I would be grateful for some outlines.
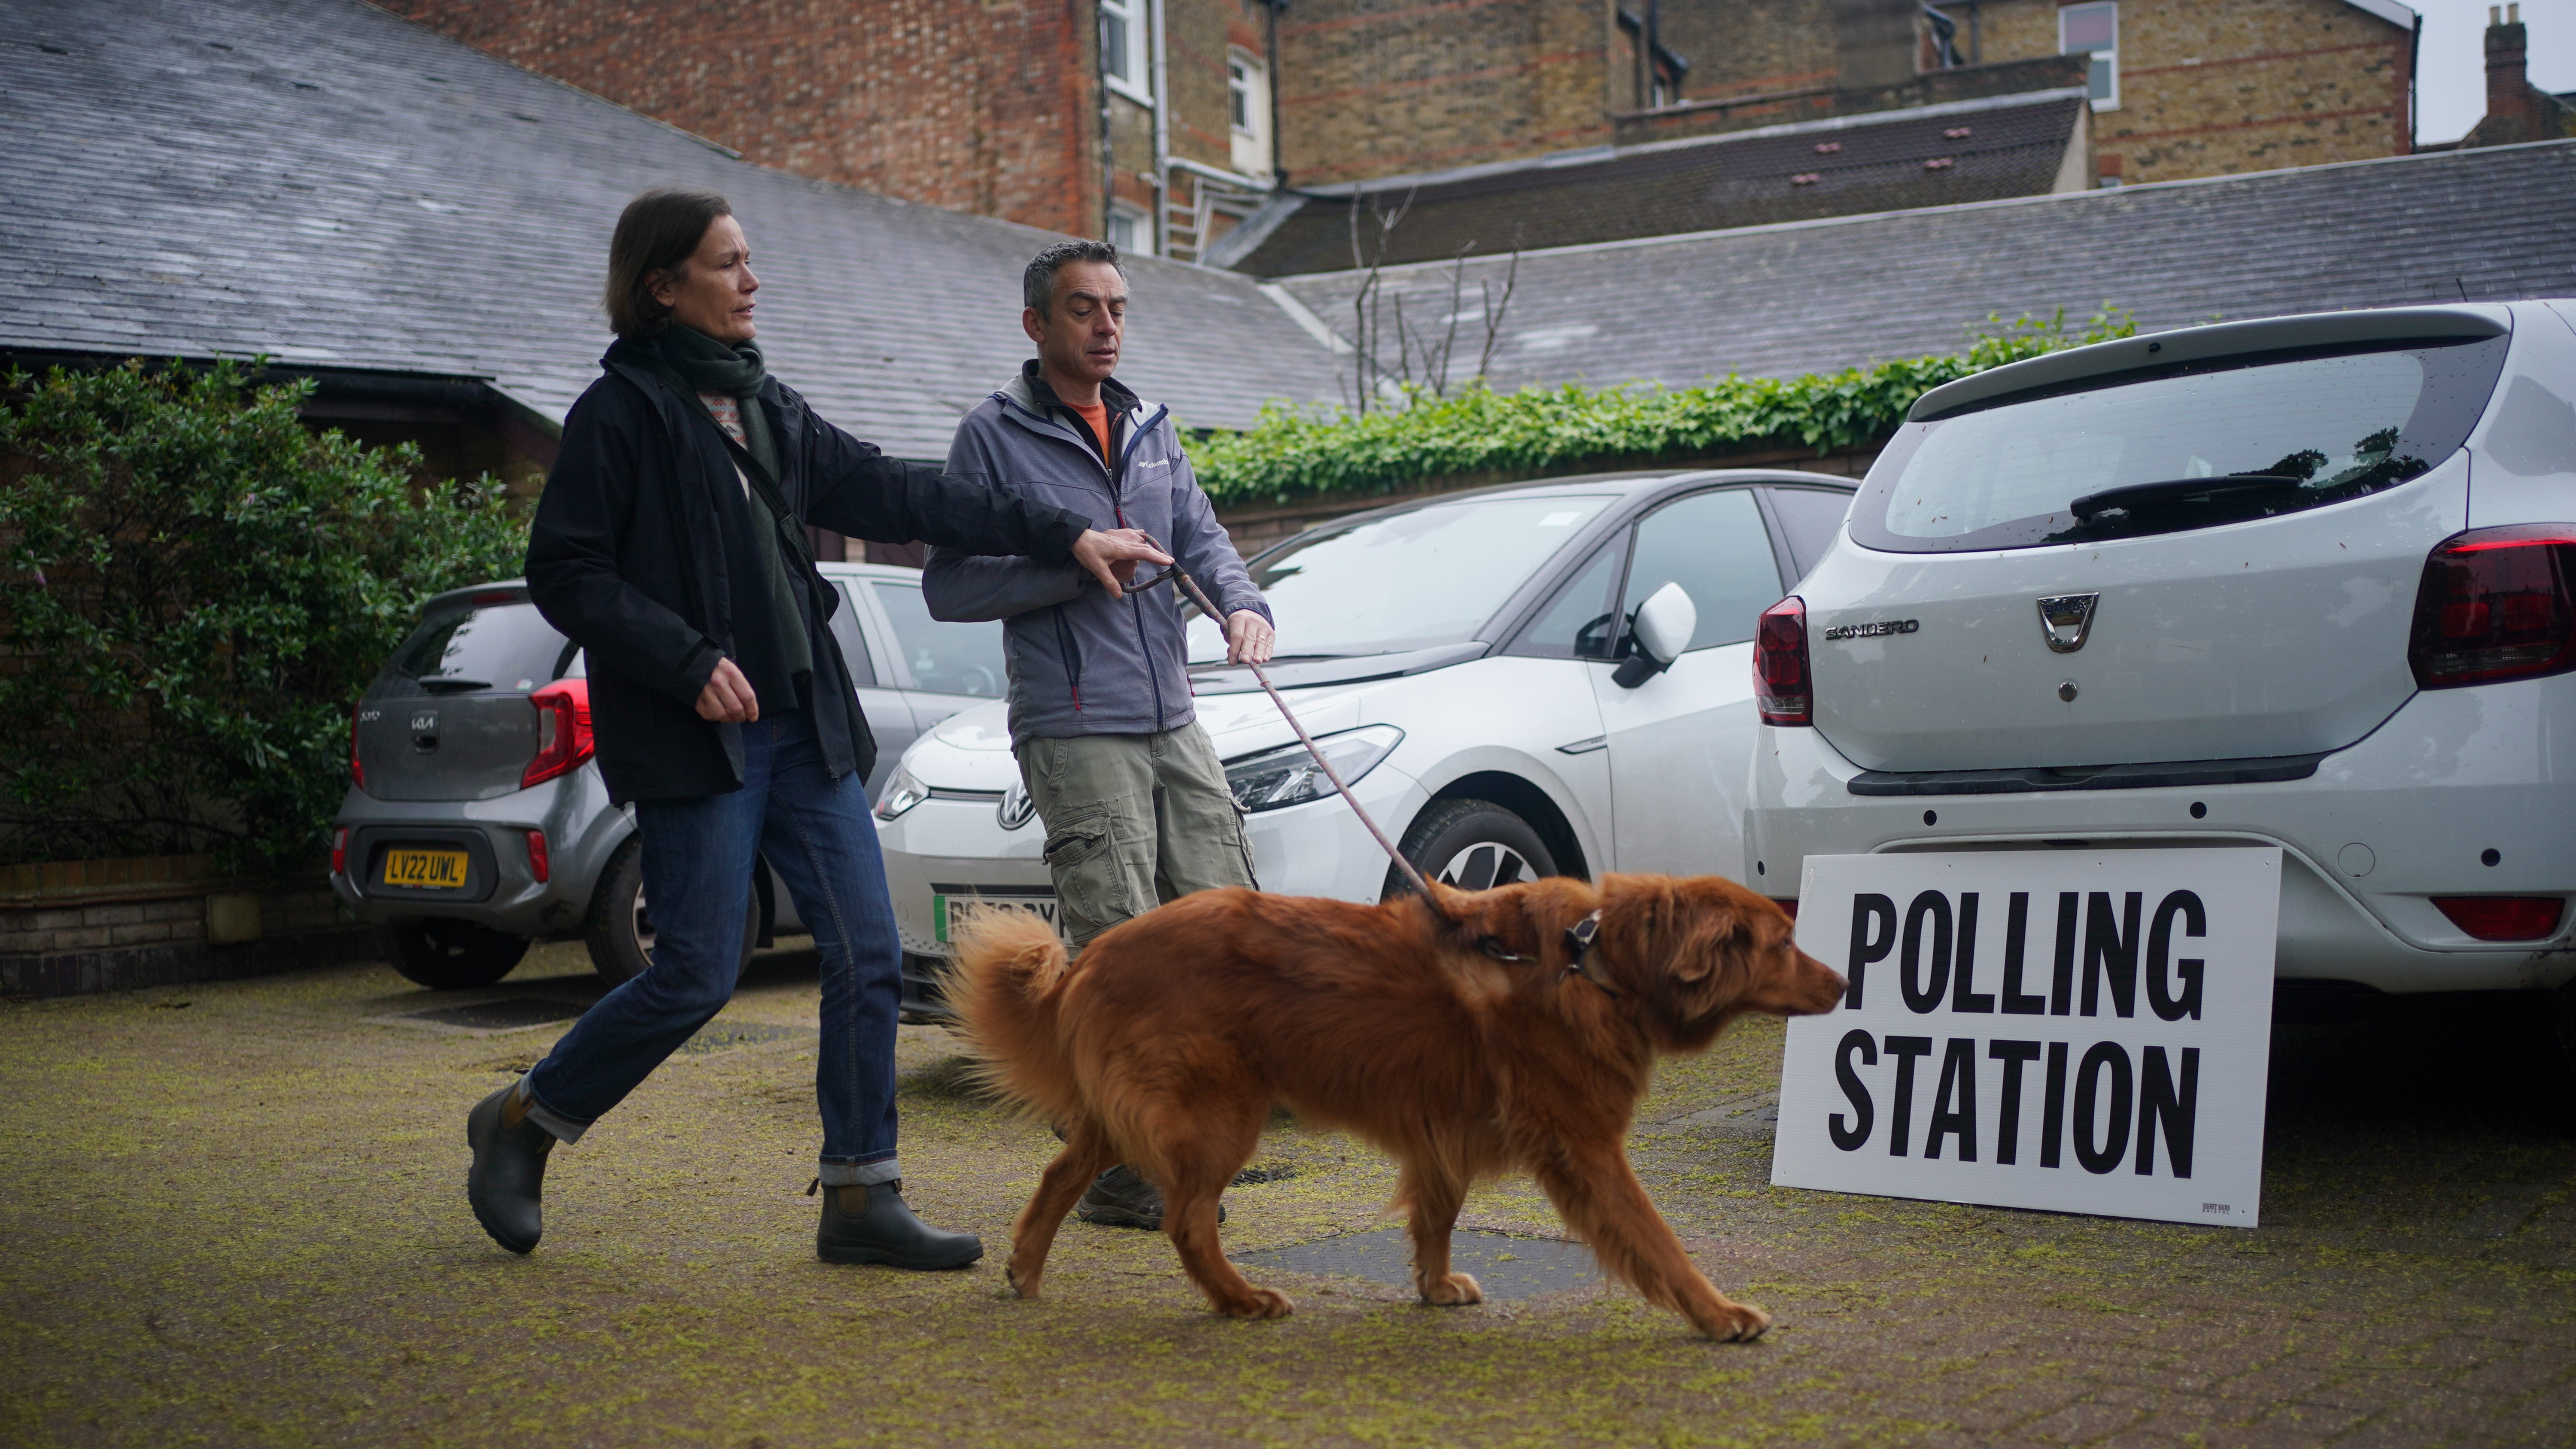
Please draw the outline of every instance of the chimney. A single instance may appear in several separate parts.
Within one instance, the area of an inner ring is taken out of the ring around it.
[[[2489,24],[2484,35],[2486,78],[2486,122],[2480,128],[2488,145],[2539,139],[2531,112],[2527,74],[2527,29],[2520,20],[2518,3],[2489,7]]]

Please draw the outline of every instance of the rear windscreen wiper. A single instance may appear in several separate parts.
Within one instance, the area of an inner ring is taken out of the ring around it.
[[[450,676],[428,676],[414,681],[426,692],[437,694],[447,694],[487,690],[492,687],[491,682]]]
[[[2076,498],[2067,507],[2075,518],[2085,521],[2114,510],[2131,511],[2160,504],[2217,499],[2242,495],[2294,490],[2306,485],[2306,479],[2288,475],[2248,473],[2208,477],[2186,478],[2121,486]]]

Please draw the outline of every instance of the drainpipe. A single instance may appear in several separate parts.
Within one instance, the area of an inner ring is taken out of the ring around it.
[[[1273,186],[1284,186],[1287,176],[1284,160],[1284,139],[1280,123],[1281,70],[1278,33],[1279,14],[1288,0],[1266,0],[1267,99],[1269,114],[1269,139],[1273,152]]]
[[[1153,48],[1150,78],[1154,113],[1153,136],[1153,181],[1156,197],[1154,232],[1156,254],[1167,257],[1171,255],[1169,222],[1170,198],[1167,67],[1167,43],[1165,19],[1165,0],[1150,0]]]
[[[1095,6],[1096,58],[1095,86],[1099,104],[1098,122],[1103,208],[1101,219],[1101,239],[1108,240],[1115,202],[1115,169],[1112,136],[1112,93],[1107,83],[1107,67],[1108,37],[1105,13]]]

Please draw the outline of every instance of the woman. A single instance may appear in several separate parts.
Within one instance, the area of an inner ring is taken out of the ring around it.
[[[903,1201],[896,1145],[893,1051],[899,994],[899,944],[864,785],[875,750],[826,619],[841,597],[815,571],[805,543],[808,522],[855,537],[1083,564],[1114,596],[1139,561],[1170,561],[1139,534],[1093,531],[1085,519],[891,459],[815,416],[800,397],[768,375],[757,347],[749,243],[722,196],[656,189],[628,205],[612,236],[606,307],[618,340],[566,420],[561,449],[535,516],[526,571],[531,597],[551,623],[586,650],[597,760],[613,800],[634,802],[657,937],[652,966],[598,1002],[534,1069],[469,1113],[469,1204],[496,1242],[523,1255],[541,1238],[541,1182],[552,1145],[574,1142],[731,998],[755,860],[766,855],[812,927],[823,967],[817,1098],[823,1120],[821,1258],[911,1268],[958,1268],[982,1255],[978,1238],[922,1224]]]

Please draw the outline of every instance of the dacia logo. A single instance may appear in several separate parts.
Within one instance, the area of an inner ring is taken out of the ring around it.
[[[2040,597],[2036,602],[2043,626],[2045,643],[2052,652],[2071,653],[2083,649],[2098,605],[2099,592]]]

